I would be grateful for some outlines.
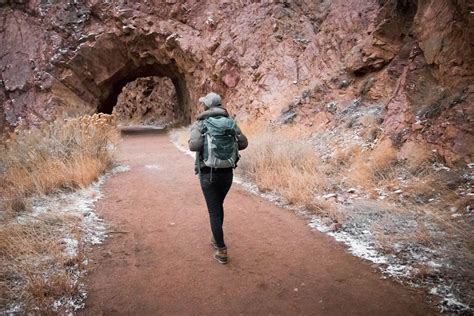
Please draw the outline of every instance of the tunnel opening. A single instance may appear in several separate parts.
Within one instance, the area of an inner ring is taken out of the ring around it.
[[[151,77],[141,77],[126,84],[119,95],[112,112],[116,116],[118,124],[122,126],[132,125],[168,127],[181,123],[183,116],[178,110],[179,109],[176,90],[171,80],[166,77],[161,77],[153,76]]]
[[[123,68],[106,81],[102,83],[104,93],[101,97],[96,111],[100,113],[112,114],[119,101],[119,97],[123,91],[128,92],[130,97],[130,89],[137,88],[136,93],[142,93],[142,99],[149,99],[155,93],[151,99],[158,96],[160,88],[165,87],[166,93],[170,93],[169,88],[174,87],[174,94],[170,98],[174,98],[173,107],[170,111],[172,115],[168,115],[168,118],[172,119],[172,125],[190,124],[191,110],[189,104],[189,94],[183,74],[181,74],[174,63],[168,64],[150,64],[139,66],[131,65]],[[128,106],[135,106],[129,98]],[[121,113],[123,109],[119,107],[115,112]],[[120,101],[126,101],[126,95],[124,95]]]

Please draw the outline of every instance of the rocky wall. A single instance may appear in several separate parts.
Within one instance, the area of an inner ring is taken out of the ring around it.
[[[175,87],[169,78],[149,77],[143,77],[131,82],[127,83],[118,97],[117,103],[114,107],[113,112],[117,117],[119,124],[126,125],[130,124],[135,125],[148,125],[167,126],[176,124],[180,119],[180,113],[177,113],[178,103]]]
[[[4,117],[9,126],[17,124],[22,120],[30,124],[53,117],[54,111],[80,107],[94,111],[111,112],[121,90],[130,81],[147,76],[169,77],[177,90],[177,111],[184,121],[190,121],[198,113],[197,98],[211,90],[222,94],[228,108],[241,119],[262,119],[275,124],[299,124],[310,129],[325,128],[337,123],[337,117],[351,106],[378,106],[383,110],[382,137],[391,138],[395,144],[426,142],[450,163],[471,162],[473,153],[472,112],[474,71],[473,32],[474,5],[468,0],[308,0],[216,1],[181,0],[105,1],[3,1],[0,8],[1,30],[0,63]]]

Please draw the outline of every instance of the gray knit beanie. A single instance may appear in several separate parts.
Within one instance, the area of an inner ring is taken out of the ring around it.
[[[203,97],[199,98],[199,102],[200,102],[204,103],[207,108],[215,107],[221,105],[221,96],[213,92],[210,92],[210,93]]]

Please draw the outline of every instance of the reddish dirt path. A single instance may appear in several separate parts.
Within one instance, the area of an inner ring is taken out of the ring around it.
[[[130,171],[111,177],[103,189],[105,196],[97,205],[97,212],[111,224],[111,230],[128,233],[116,233],[92,254],[94,269],[90,275],[90,295],[83,314],[90,315],[130,314],[137,315],[241,314],[320,315],[428,315],[436,313],[424,301],[424,295],[388,280],[380,279],[381,275],[370,265],[346,253],[343,247],[328,237],[309,228],[304,220],[295,215],[243,190],[234,184],[226,201],[225,230],[230,258],[229,264],[225,266],[213,261],[207,212],[197,179],[193,172],[193,161],[174,147],[165,133],[125,134],[119,159],[131,167]],[[150,169],[145,165],[156,165],[158,169]]]

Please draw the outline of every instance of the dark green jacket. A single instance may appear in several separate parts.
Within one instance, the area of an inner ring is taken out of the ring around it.
[[[188,140],[189,150],[196,152],[195,170],[197,175],[198,171],[198,165],[204,166],[204,164],[201,158],[201,153],[203,149],[204,145],[203,124],[203,120],[209,117],[216,116],[223,116],[230,117],[226,109],[220,106],[210,108],[199,115],[196,122],[192,125],[191,130],[190,139]],[[245,149],[248,145],[248,141],[246,136],[241,132],[240,128],[236,125],[236,132],[238,147],[239,151]],[[200,165],[199,163],[199,159],[201,159]]]

